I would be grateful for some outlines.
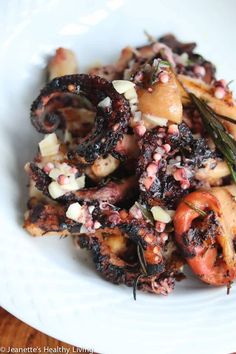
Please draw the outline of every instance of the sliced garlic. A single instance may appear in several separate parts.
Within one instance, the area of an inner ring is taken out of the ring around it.
[[[108,97],[106,97],[101,101],[98,103],[98,107],[104,108],[111,107],[111,101],[110,97],[106,96]]]
[[[158,126],[167,126],[167,124],[168,120],[165,118],[156,116],[149,114],[143,114],[142,117],[143,120],[146,127],[146,128],[150,129],[155,127]]]
[[[171,220],[171,218],[169,214],[163,209],[159,206],[155,206],[151,208],[151,212],[152,212],[154,220],[159,221],[165,223],[169,223]]]
[[[83,225],[82,225],[80,229],[80,233],[88,233],[89,232],[87,228]]]
[[[141,121],[142,117],[142,113],[140,111],[136,111],[135,113],[134,111],[134,121],[136,122]]]
[[[48,156],[54,155],[58,153],[60,144],[58,144],[58,140],[56,134],[54,133],[44,136],[46,137],[40,142],[39,141],[39,146],[40,152],[43,157]]]
[[[138,99],[137,98],[133,98],[129,100],[130,105],[136,105],[138,103]]]
[[[111,155],[109,154],[107,157],[103,158],[101,157],[96,159],[92,166],[91,165],[91,170],[94,176],[98,178],[103,178],[109,175],[117,169],[119,165],[119,160],[118,160]]]
[[[76,177],[77,189],[81,189],[85,187],[85,175],[83,175],[81,176],[77,178]]]
[[[66,217],[77,222],[81,212],[81,205],[77,202],[73,203],[69,206],[69,207],[66,212]]]
[[[137,101],[137,93],[134,87],[130,88],[130,89],[126,91],[124,95],[127,100],[129,100],[136,99]]]
[[[124,93],[135,86],[136,85],[132,82],[127,80],[113,80],[112,82],[113,86],[118,93],[122,94]]]
[[[49,184],[48,189],[49,193],[53,199],[56,199],[62,196],[66,193],[56,181],[54,181]]]
[[[67,184],[61,185],[62,190],[64,190],[66,192],[74,191],[78,190],[78,184],[75,178],[71,177],[69,177],[69,181],[71,181]]]
[[[65,175],[69,177],[75,177],[75,173],[73,172],[71,166],[66,163],[58,163],[55,168],[54,168],[50,171],[49,176],[50,177],[55,180],[57,180],[57,179],[61,174]]]
[[[131,104],[130,107],[130,109],[133,114],[138,110],[138,106],[135,104]]]
[[[63,174],[62,170],[58,168],[54,168],[50,171],[49,176],[49,177],[55,180],[57,180],[58,177],[62,174]]]
[[[92,214],[95,208],[96,207],[92,205],[88,207],[89,213]]]

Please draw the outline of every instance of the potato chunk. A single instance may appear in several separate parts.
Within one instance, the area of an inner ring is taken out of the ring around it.
[[[152,93],[145,89],[138,89],[139,109],[142,113],[161,118],[165,118],[172,122],[179,124],[182,120],[183,111],[182,107],[181,98],[177,82],[174,73],[168,68],[169,80],[167,83],[163,83],[159,82],[159,81],[152,86]]]

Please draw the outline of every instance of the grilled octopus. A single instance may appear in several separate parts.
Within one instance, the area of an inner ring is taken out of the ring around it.
[[[179,277],[181,273],[181,268],[184,262],[175,246],[171,237],[164,233],[158,233],[152,225],[140,215],[138,219],[133,217],[132,213],[103,202],[85,202],[81,203],[81,217],[80,222],[73,221],[66,216],[66,210],[70,204],[64,205],[52,205],[45,203],[38,203],[36,200],[32,199],[29,206],[29,211],[24,226],[30,233],[38,236],[43,235],[57,234],[63,236],[74,235],[76,243],[81,247],[92,251],[94,263],[104,278],[116,284],[125,284],[132,287],[134,283],[139,277],[138,288],[147,291],[159,294],[167,294],[173,290],[175,282],[175,278]],[[139,261],[139,257],[143,257],[141,265]]]
[[[236,277],[236,268],[235,243],[236,236],[235,223],[235,217],[236,205],[235,200],[236,190],[235,186],[226,186],[224,187],[215,187],[208,191],[205,190],[192,192],[183,199],[178,206],[174,219],[174,222],[176,239],[188,263],[194,272],[200,279],[209,284],[217,286],[224,285],[229,285]]]
[[[80,189],[82,190],[71,191],[56,199],[59,203],[63,203],[81,201],[102,201],[114,204],[121,202],[129,198],[135,191],[137,185],[137,181],[134,175],[121,180],[117,181],[110,180],[105,184],[98,185],[93,187],[86,188]],[[48,175],[42,168],[38,167],[36,163],[31,163],[26,166],[28,174],[35,183],[37,189],[43,193],[47,197],[51,199],[52,198],[49,192],[48,188],[52,180]]]
[[[177,74],[181,74],[196,78],[201,78],[205,83],[210,84],[215,78],[215,74],[216,70],[213,64],[202,56],[194,52],[197,44],[193,42],[189,43],[185,43],[178,41],[174,35],[169,34],[157,39],[151,36],[149,44],[134,48],[130,47],[127,47],[123,49],[117,62],[113,65],[108,65],[100,67],[91,68],[90,73],[106,78],[108,80],[120,79],[124,78],[126,79],[135,72],[146,62],[155,58],[159,58],[169,61]]]
[[[127,131],[130,115],[130,109],[127,100],[115,90],[112,84],[106,80],[97,76],[92,76],[84,74],[73,75],[69,75],[53,79],[41,92],[37,99],[33,103],[31,109],[31,122],[39,132],[46,133],[52,133],[57,129],[62,127],[66,124],[61,109],[71,105],[75,106],[77,101],[74,97],[76,95],[82,95],[96,107],[96,115],[93,129],[89,133],[80,143],[70,156],[72,158],[76,156],[85,163],[92,163],[100,156],[106,156],[109,152],[119,158],[119,153],[114,151],[114,148],[122,136]],[[110,99],[110,104],[105,108],[98,104],[106,98]],[[65,94],[70,95],[69,98]]]
[[[194,109],[189,103],[186,91],[197,90],[197,96],[210,98],[213,108],[220,112],[223,105],[228,107],[231,117],[235,113],[229,97],[221,102],[212,97],[213,88],[210,84],[215,81],[215,68],[210,62],[194,52],[195,43],[181,43],[173,35],[166,35],[158,40],[151,38],[148,45],[136,48],[125,48],[116,64],[90,70],[90,75],[80,74],[66,75],[78,71],[76,64],[68,51],[71,58],[70,72],[64,72],[66,66],[61,55],[61,48],[56,55],[57,68],[53,67],[54,60],[50,63],[49,77],[54,78],[46,86],[31,106],[31,122],[39,132],[50,134],[60,129],[70,135],[60,146],[57,155],[45,157],[40,152],[32,163],[27,164],[26,169],[30,177],[31,194],[24,224],[25,229],[34,236],[52,235],[73,236],[76,245],[91,251],[96,268],[104,278],[116,284],[125,284],[144,291],[166,295],[173,290],[175,283],[182,275],[182,267],[186,260],[197,276],[207,283],[214,285],[228,284],[236,277],[235,246],[235,230],[232,225],[235,220],[229,220],[230,229],[224,222],[224,208],[230,204],[228,195],[227,203],[222,202],[222,194],[230,192],[227,188],[223,191],[216,188],[194,191],[203,185],[208,187],[219,182],[218,173],[222,179],[229,175],[229,169],[216,149],[212,148],[204,137],[196,137],[192,133],[204,134],[199,114],[194,116]],[[84,178],[83,188],[68,191],[58,197],[53,197],[50,191],[51,182],[60,184],[60,175],[54,179],[50,173],[49,165],[60,169],[61,164],[74,171],[73,179]],[[145,216],[143,208],[149,210],[158,205],[166,212],[176,212],[174,218],[174,233],[172,224]],[[123,79],[132,81],[133,92],[129,96],[118,93],[112,83],[113,79]],[[66,76],[55,78],[57,71]],[[131,103],[133,93],[138,99]],[[229,238],[221,237],[225,233]],[[139,119],[137,126],[134,119]]]
[[[179,200],[194,187],[195,182],[195,169],[200,167],[210,158],[215,157],[215,153],[210,150],[205,138],[195,139],[187,126],[183,122],[179,126],[175,125],[171,125],[168,127],[158,127],[148,131],[140,141],[140,156],[138,162],[138,170],[140,191],[142,199],[148,206],[161,205],[174,210]]]

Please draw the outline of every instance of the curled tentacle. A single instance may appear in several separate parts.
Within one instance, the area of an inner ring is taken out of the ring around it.
[[[133,176],[127,178],[120,181],[109,181],[106,185],[80,189],[81,190],[69,191],[62,196],[55,199],[59,202],[63,203],[81,201],[101,201],[116,204],[124,200],[129,198],[134,193],[137,186],[137,179]],[[52,198],[49,191],[49,186],[52,180],[48,175],[43,169],[39,167],[35,163],[31,163],[27,165],[27,171],[29,175],[35,183],[36,187],[40,192],[41,190],[46,197]]]
[[[99,77],[83,74],[77,75],[69,75],[52,80],[41,92],[39,96],[34,102],[31,109],[31,121],[38,131],[46,133],[52,132],[63,125],[63,113],[58,111],[54,101],[53,110],[50,106],[50,101],[60,94],[66,93],[68,94],[81,95],[91,102],[97,111],[94,126],[90,133],[81,141],[76,150],[72,152],[71,157],[77,157],[87,163],[91,163],[100,156],[105,156],[109,153],[112,152],[118,141],[126,131],[128,126],[130,115],[130,110],[128,102],[125,98],[116,91],[111,83]],[[110,100],[110,105],[106,107],[99,106],[99,102],[108,97]],[[59,99],[59,108],[61,108],[62,101]]]
[[[77,235],[75,239],[76,244],[81,248],[85,248],[91,251],[96,268],[102,275],[105,279],[115,284],[126,284],[127,286],[134,287],[136,283],[138,289],[147,292],[158,294],[167,295],[174,289],[176,272],[172,271],[163,273],[160,275],[140,275],[140,272],[137,260],[137,255],[135,258],[135,246],[118,231],[120,230],[104,229],[94,235]]]
[[[78,201],[82,200],[87,201],[95,200],[107,202],[112,204],[116,204],[131,197],[135,191],[137,187],[137,179],[133,176],[132,176],[117,182],[119,181],[109,181],[106,185],[99,187],[99,186],[88,188],[83,189],[75,192],[75,195]]]
[[[70,206],[69,204],[65,205],[39,203],[35,200],[31,200],[29,206],[29,210],[25,220],[24,226],[26,230],[35,236],[55,234],[62,236],[74,235],[76,243],[81,247],[91,250],[93,255],[93,260],[97,268],[106,279],[117,284],[125,284],[132,287],[139,275],[139,279],[137,286],[140,290],[161,294],[168,294],[174,287],[175,277],[180,274],[180,269],[183,262],[172,242],[167,235],[163,236],[156,231],[149,223],[142,218],[138,220],[134,218],[126,212],[107,203],[81,203],[77,222],[68,218],[67,212]],[[141,247],[146,267],[144,274],[140,263],[138,247]],[[166,251],[171,243],[171,252]]]

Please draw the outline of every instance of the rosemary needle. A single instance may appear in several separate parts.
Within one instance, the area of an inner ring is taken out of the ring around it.
[[[203,124],[204,124],[205,128],[208,133],[212,138],[218,150],[222,153],[226,160],[229,167],[230,172],[233,179],[234,183],[236,183],[236,142],[232,136],[228,133],[221,121],[222,118],[232,123],[236,124],[231,118],[219,115],[212,110],[203,100],[198,98],[195,94],[189,93],[190,98],[197,108],[201,116]]]

